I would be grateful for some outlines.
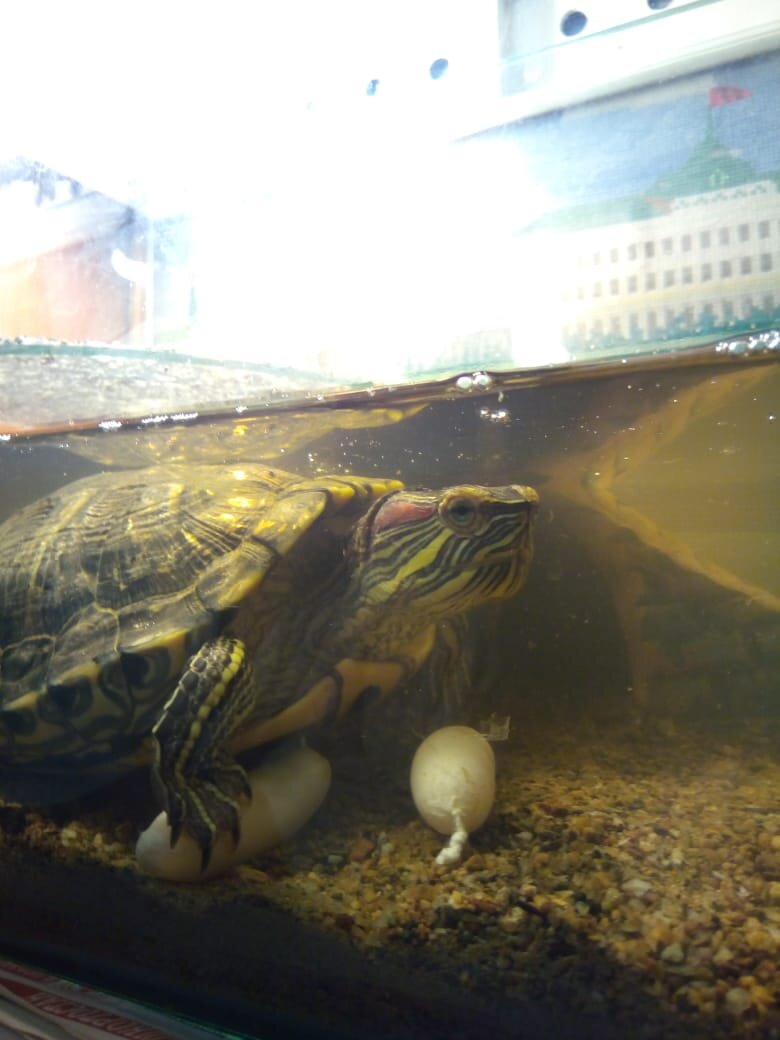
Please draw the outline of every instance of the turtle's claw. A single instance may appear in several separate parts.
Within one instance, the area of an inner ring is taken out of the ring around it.
[[[221,832],[228,832],[237,846],[241,835],[239,802],[241,798],[251,799],[251,790],[243,768],[225,754],[209,770],[207,775],[189,778],[185,785],[180,777],[170,778],[168,784],[156,783],[162,805],[167,815],[171,833],[171,848],[176,844],[183,831],[188,832],[196,842],[202,853],[202,871],[207,868],[213,848]]]
[[[243,644],[239,639],[220,637],[203,644],[190,660],[153,729],[156,751],[152,780],[159,802],[167,814],[171,830],[171,846],[175,845],[184,830],[195,839],[202,854],[202,870],[208,866],[214,845],[223,831],[230,833],[236,846],[240,839],[240,799],[251,799],[251,790],[245,771],[225,749],[225,741],[245,717],[254,703],[254,688]]]

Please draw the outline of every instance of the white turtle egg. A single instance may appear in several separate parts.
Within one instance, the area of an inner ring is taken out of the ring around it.
[[[495,796],[495,758],[492,748],[486,739],[474,729],[464,726],[450,726],[432,732],[418,747],[412,762],[410,781],[413,799],[422,818],[439,833],[449,836],[459,829],[456,814],[460,815],[463,827],[468,833],[481,826],[490,814]]]
[[[195,840],[184,831],[173,848],[170,843],[171,831],[165,813],[160,813],[139,837],[136,846],[136,858],[141,869],[152,876],[173,881],[203,881],[218,875],[285,841],[302,828],[324,800],[330,785],[331,771],[328,760],[308,747],[300,747],[271,758],[247,774],[252,793],[252,800],[240,804],[240,841],[236,847],[230,834],[222,833],[217,837],[206,872],[201,871],[201,852]]]

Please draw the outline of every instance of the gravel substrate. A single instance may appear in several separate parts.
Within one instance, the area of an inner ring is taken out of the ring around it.
[[[442,840],[417,819],[400,770],[366,777],[353,759],[337,761],[333,790],[316,819],[296,841],[218,882],[181,888],[138,878],[139,884],[168,900],[216,912],[220,906],[270,907],[333,939],[334,949],[352,947],[368,964],[407,971],[423,991],[432,978],[455,996],[499,1009],[521,1000],[565,1011],[582,1024],[582,1035],[641,1037],[780,1037],[780,735],[775,727],[756,727],[725,739],[703,734],[623,732],[619,734],[527,732],[498,747],[498,798],[493,816],[474,837],[462,865],[448,871],[433,864]],[[88,803],[62,814],[21,813],[7,806],[0,816],[8,847],[48,851],[53,863],[95,861],[133,877],[132,843],[147,807],[139,805],[141,784],[126,791],[133,822]],[[396,1035],[437,1036],[429,1023]],[[472,1037],[479,1027],[453,1032],[450,1022],[440,1035]],[[518,1023],[516,1036],[530,1036]]]

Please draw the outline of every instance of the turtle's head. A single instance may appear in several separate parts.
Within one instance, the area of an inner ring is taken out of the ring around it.
[[[513,596],[525,581],[532,556],[532,528],[539,501],[533,488],[517,485],[494,487],[463,485],[439,491],[394,491],[379,499],[361,520],[353,536],[354,574],[359,583],[361,600],[395,612],[401,611],[435,620],[464,611],[485,601]]]

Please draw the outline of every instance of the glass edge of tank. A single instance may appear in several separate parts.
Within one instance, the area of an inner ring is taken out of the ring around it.
[[[216,401],[152,415],[111,416],[110,412],[88,419],[14,426],[0,419],[0,442],[19,442],[72,434],[101,435],[120,432],[139,432],[151,427],[155,429],[198,426],[225,419],[247,420],[291,412],[316,412],[353,409],[415,408],[432,400],[488,397],[513,390],[594,380],[629,372],[633,375],[671,370],[681,371],[708,365],[769,364],[780,359],[780,328],[682,348],[630,355],[613,355],[590,360],[578,359],[558,364],[508,370],[460,368],[424,380],[392,385],[368,385],[318,391],[270,390],[267,398]]]

